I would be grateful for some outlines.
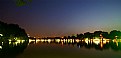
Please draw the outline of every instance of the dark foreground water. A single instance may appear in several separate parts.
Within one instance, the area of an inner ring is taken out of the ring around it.
[[[73,40],[73,39],[66,41],[68,40],[58,40],[60,39],[54,40],[53,41],[49,39],[47,40],[39,40],[33,41],[35,40],[30,40],[30,42],[28,43],[24,41],[20,40],[17,42],[1,42],[0,45],[0,58],[121,58],[121,44],[120,40],[116,41],[116,40],[111,41],[107,40],[100,41],[102,40]]]

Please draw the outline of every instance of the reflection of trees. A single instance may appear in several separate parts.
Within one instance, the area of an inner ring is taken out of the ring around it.
[[[87,44],[83,45],[86,46],[84,47],[90,49],[92,45],[93,44]]]
[[[121,50],[121,42],[119,42],[118,45],[118,49]]]
[[[109,49],[110,48],[110,44],[108,43],[107,43],[103,45],[103,49]]]
[[[28,42],[19,43],[16,45],[12,44],[14,43],[13,41],[10,45],[9,42],[3,42],[2,49],[0,49],[0,57],[5,58],[15,58],[18,54],[23,53],[24,49],[27,47],[28,43]]]
[[[79,48],[80,48],[84,47],[88,49],[95,48],[97,50],[101,50],[101,51],[106,49],[110,49],[110,48],[116,51],[117,50],[121,50],[121,40],[116,41],[118,40],[114,40],[104,39],[105,40],[98,39],[94,40],[96,39],[85,40],[73,39],[43,39],[39,40],[40,42],[41,43],[49,43],[47,44],[55,43],[60,45],[61,43],[62,47],[64,45],[70,45],[75,46],[75,45]],[[33,41],[30,41],[29,44],[31,44],[33,42],[33,43],[36,42],[35,40]]]
[[[120,50],[118,48],[118,47],[115,42],[110,42],[111,48],[112,49],[116,51]]]
[[[102,42],[102,47],[100,42],[100,44],[90,43],[89,41],[87,45],[87,43],[82,41],[82,42],[77,43],[77,46],[80,48],[84,46],[84,47],[88,49],[93,48],[95,48],[97,50],[102,50],[111,48],[111,49],[116,51],[121,50],[121,42],[117,42],[116,44],[116,42],[112,42],[112,41],[108,43],[104,44]]]
[[[110,45],[112,49],[116,51],[121,50],[121,42],[110,42]]]
[[[77,46],[80,48],[84,46],[84,42],[80,41],[81,42],[77,43]]]

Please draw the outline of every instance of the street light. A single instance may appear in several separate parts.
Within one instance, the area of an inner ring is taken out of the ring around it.
[[[118,36],[115,36],[116,40]]]
[[[0,34],[0,36],[3,36],[3,34]]]

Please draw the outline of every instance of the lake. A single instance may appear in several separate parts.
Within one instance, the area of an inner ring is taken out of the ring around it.
[[[16,42],[0,42],[0,58],[2,57],[3,58],[120,58],[121,56],[121,40],[114,40],[104,39],[105,40],[96,39],[88,40],[84,39],[86,40],[72,39],[51,39],[31,40],[30,38],[29,42],[27,42],[23,40],[19,40]]]

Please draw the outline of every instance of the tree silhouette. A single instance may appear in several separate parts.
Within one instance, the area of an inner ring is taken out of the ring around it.
[[[83,39],[83,34],[77,34],[77,38],[82,39]]]
[[[114,30],[110,32],[110,38],[112,39],[117,38],[117,39],[121,38],[121,32],[116,30]]]
[[[87,32],[85,33],[84,34],[84,38],[89,38],[89,39],[93,38],[93,33]]]
[[[94,34],[95,37],[100,37],[100,34],[102,34],[102,31],[95,31]]]
[[[104,38],[109,38],[109,36],[108,32],[102,32],[103,39]]]
[[[33,1],[31,0],[14,0],[14,2],[15,2],[17,6],[23,6],[27,5]]]
[[[26,33],[24,29],[20,28],[19,25],[15,24],[8,24],[0,21],[0,34],[1,34],[5,35],[3,37],[6,39],[18,37],[21,37],[21,39],[27,39],[28,38]]]

